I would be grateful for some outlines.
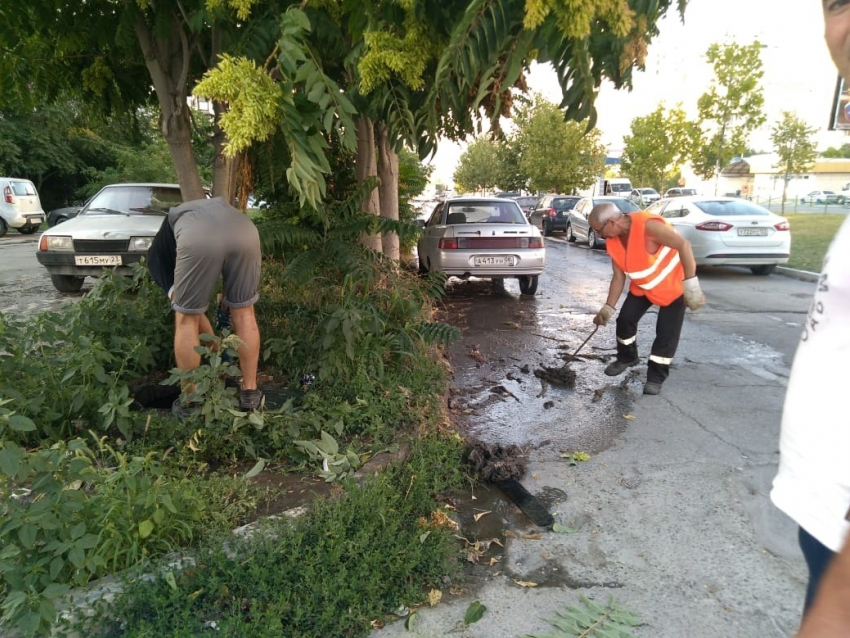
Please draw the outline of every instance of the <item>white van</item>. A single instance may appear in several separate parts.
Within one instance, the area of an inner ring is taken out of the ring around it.
[[[36,188],[31,181],[25,179],[5,177],[0,177],[0,237],[4,236],[10,228],[16,228],[20,233],[27,234],[34,233],[44,221],[45,217]]]

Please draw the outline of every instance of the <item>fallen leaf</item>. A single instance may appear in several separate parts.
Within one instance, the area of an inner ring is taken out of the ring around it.
[[[571,527],[567,527],[559,523],[554,523],[552,527],[552,531],[556,533],[571,534],[577,532],[580,528],[580,526]]]
[[[628,420],[634,420],[636,416],[629,414],[625,415],[623,415],[624,418]]]
[[[428,599],[430,606],[434,606],[439,603],[442,597],[442,592],[437,589],[432,589],[428,594]]]
[[[405,629],[409,631],[412,630],[417,619],[417,612],[413,611],[407,618],[405,622]]]
[[[533,473],[535,474],[532,474],[532,478],[535,480],[539,480],[539,475],[537,473]]]
[[[497,538],[493,538],[491,542],[501,547],[504,547],[503,543]]]
[[[495,557],[491,557],[489,565],[491,567],[499,563],[500,559]]]
[[[503,536],[508,537],[512,537],[516,538],[516,534],[514,533],[510,530],[503,530]]]
[[[465,615],[464,621],[467,625],[472,624],[480,620],[486,610],[486,606],[482,605],[479,601],[475,601],[469,605]]]
[[[538,540],[542,539],[542,534],[527,534],[529,535],[525,535],[521,538],[525,539],[530,540]]]
[[[456,588],[452,587],[451,589],[450,587],[450,594],[454,596],[459,596],[463,594],[465,589],[461,588]]]
[[[457,508],[456,507],[448,503],[443,506],[445,509],[449,509],[455,511],[456,511]]]
[[[373,629],[380,629],[384,627],[385,623],[382,621],[378,619],[374,620],[372,620],[370,624]]]
[[[533,582],[527,581],[522,581],[514,580],[515,583],[520,586],[526,588],[531,588],[539,586],[537,585],[539,584]]]
[[[492,513],[492,511],[488,510],[489,511],[484,511],[474,515],[474,520],[475,522],[479,521],[482,517],[488,514]]]

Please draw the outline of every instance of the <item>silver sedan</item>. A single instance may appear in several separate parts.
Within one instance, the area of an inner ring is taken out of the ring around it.
[[[539,230],[530,224],[516,202],[507,199],[489,198],[454,198],[438,205],[426,223],[418,243],[419,265],[420,272],[441,271],[448,275],[466,278],[471,276],[491,279],[517,277],[522,295],[534,295],[538,286],[538,278],[545,266],[545,248]]]

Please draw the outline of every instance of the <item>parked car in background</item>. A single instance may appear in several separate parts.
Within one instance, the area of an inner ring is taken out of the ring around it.
[[[139,261],[145,256],[169,209],[183,201],[178,184],[131,183],[110,185],[100,190],[74,218],[47,230],[41,236],[36,257],[47,270],[56,289],[62,292],[75,292],[80,290],[86,276],[99,276],[105,267],[113,269],[120,274],[129,275],[133,264]]]
[[[35,232],[43,222],[45,217],[36,188],[30,180],[8,177],[0,177],[0,237],[4,236],[10,228],[16,229],[23,234],[30,234]]]
[[[521,196],[513,198],[519,206],[527,218],[535,208],[540,200],[540,198],[536,196]]]
[[[821,204],[839,204],[844,202],[844,199],[841,195],[830,190],[817,190],[812,191],[800,198],[800,203]]]
[[[646,208],[650,204],[661,199],[661,195],[653,188],[637,188],[632,190],[629,197],[630,201],[642,209]]]
[[[791,236],[789,223],[786,219],[750,201],[732,197],[698,197],[663,199],[651,206],[648,210],[665,218],[691,245],[697,265],[724,265],[747,266],[755,275],[766,275],[775,270],[777,265],[787,263],[791,248]]]
[[[52,210],[47,213],[47,220],[48,227],[52,227],[58,224],[60,224],[78,215],[81,209],[88,204],[91,199],[90,198],[80,205],[64,207]]]
[[[589,226],[588,217],[592,209],[597,205],[604,202],[611,202],[623,213],[639,211],[638,206],[624,197],[605,197],[582,198],[570,212],[568,222],[567,235],[569,242],[574,242],[580,239],[592,248],[604,246],[606,240],[598,236],[596,232]]]
[[[515,201],[509,199],[460,197],[439,203],[426,223],[417,245],[420,272],[441,271],[447,275],[466,278],[470,276],[497,279],[514,277],[518,279],[521,294],[534,295],[537,289],[539,276],[545,267],[545,248],[539,230],[531,225]]]
[[[696,189],[690,188],[683,188],[676,187],[667,190],[664,195],[664,198],[678,197],[685,196],[694,196],[698,195]]]
[[[543,235],[549,236],[555,231],[567,232],[569,213],[581,198],[577,196],[553,195],[545,195],[529,216],[529,221],[534,225],[540,228]]]

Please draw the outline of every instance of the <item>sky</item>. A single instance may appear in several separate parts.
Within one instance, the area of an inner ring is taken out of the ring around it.
[[[683,25],[676,10],[671,10],[659,23],[660,34],[650,43],[645,72],[634,71],[633,91],[617,90],[610,83],[602,85],[596,104],[598,112],[598,127],[611,154],[620,154],[623,136],[629,134],[632,119],[650,113],[662,102],[669,109],[680,103],[689,116],[697,117],[697,100],[706,90],[714,73],[704,55],[713,42],[748,44],[757,39],[764,46],[762,53],[766,124],[751,136],[749,147],[766,152],[773,150],[769,132],[783,111],[792,111],[817,130],[818,150],[848,142],[842,132],[827,131],[837,74],[824,43],[821,3],[814,0],[689,0]],[[431,181],[453,184],[452,176],[465,145],[442,141],[432,162],[435,168]],[[551,65],[534,65],[528,79],[529,90],[539,92],[553,102],[560,102],[560,89]]]

